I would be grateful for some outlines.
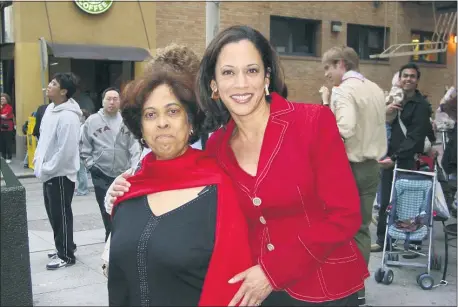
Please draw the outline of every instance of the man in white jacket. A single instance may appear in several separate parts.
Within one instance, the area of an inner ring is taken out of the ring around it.
[[[333,84],[332,96],[325,86],[321,88],[323,104],[329,106],[336,118],[338,128],[345,145],[347,154],[359,192],[362,219],[362,223],[358,232],[355,236],[355,240],[367,263],[369,263],[371,240],[369,229],[372,218],[372,207],[379,181],[379,167],[378,160],[387,153],[387,139],[385,127],[385,99],[383,90],[376,84],[363,76],[359,71],[359,58],[356,51],[349,47],[344,46],[340,47],[334,47],[325,52],[322,59],[326,78]],[[366,305],[364,288],[358,294],[359,305]]]
[[[71,98],[76,89],[74,75],[70,73],[57,73],[49,84],[46,91],[46,95],[52,102],[46,109],[40,128],[40,141],[35,151],[34,162],[35,167],[34,172],[36,176],[43,184],[44,201],[47,213],[54,235],[55,245],[57,252],[48,254],[52,261],[45,267],[50,270],[57,269],[75,264],[75,254],[76,246],[73,240],[73,217],[71,205],[74,193],[76,179],[80,161],[78,151],[80,120],[82,112],[77,102]]]
[[[104,198],[108,188],[117,176],[129,169],[135,167],[140,159],[141,149],[139,142],[138,142],[124,124],[119,110],[120,106],[120,98],[119,91],[115,88],[107,88],[102,95],[102,103],[103,107],[95,114],[89,116],[84,125],[81,136],[80,151],[80,155],[86,167],[91,173],[95,193],[102,217],[105,228],[105,242],[111,231],[111,219],[104,206]]]

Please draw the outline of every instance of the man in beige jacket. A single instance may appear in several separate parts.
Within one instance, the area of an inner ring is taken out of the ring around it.
[[[385,96],[383,90],[376,84],[366,78],[358,72],[359,57],[351,47],[343,47],[334,47],[325,52],[322,58],[326,78],[334,85],[331,96],[326,86],[320,89],[324,105],[329,106],[335,115],[340,134],[345,144],[348,157],[359,191],[362,219],[362,224],[355,238],[359,248],[368,264],[369,260],[371,243],[369,228],[372,217],[372,208],[380,178],[378,160],[387,153],[387,139],[385,125]],[[365,291],[363,290],[358,293],[360,306],[365,304]]]

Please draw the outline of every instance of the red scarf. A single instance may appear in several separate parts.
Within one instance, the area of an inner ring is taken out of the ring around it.
[[[232,285],[227,281],[237,274],[253,266],[248,240],[248,231],[246,221],[240,208],[230,179],[219,167],[214,159],[207,156],[206,152],[190,148],[181,156],[171,160],[156,160],[152,153],[147,154],[142,161],[141,169],[133,176],[128,179],[131,184],[130,190],[121,197],[117,198],[114,207],[125,200],[164,191],[197,187],[217,184],[217,213],[215,245],[205,280],[199,303],[199,306],[227,306],[239,288],[240,284]]]

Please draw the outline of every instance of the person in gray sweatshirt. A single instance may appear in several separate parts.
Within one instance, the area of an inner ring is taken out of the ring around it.
[[[137,165],[140,158],[141,150],[141,146],[124,124],[119,110],[120,106],[120,96],[119,91],[115,88],[107,88],[102,95],[102,107],[96,114],[90,115],[83,126],[80,145],[80,155],[86,167],[91,173],[96,199],[99,206],[105,228],[105,242],[111,231],[111,222],[110,215],[105,211],[104,200],[105,196],[109,187],[116,177],[125,171]]]
[[[40,138],[34,156],[35,175],[43,184],[44,201],[46,210],[54,235],[55,245],[57,252],[48,254],[48,257],[52,258],[51,262],[45,267],[50,270],[64,267],[75,264],[75,254],[76,246],[73,240],[73,215],[71,206],[75,187],[75,183],[80,162],[78,153],[80,118],[82,113],[78,103],[71,98],[75,91],[75,76],[70,73],[58,73],[53,78],[46,89],[46,95],[52,102],[46,109],[40,127]]]

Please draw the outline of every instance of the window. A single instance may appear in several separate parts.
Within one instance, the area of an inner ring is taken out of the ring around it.
[[[347,45],[355,50],[359,55],[360,59],[366,60],[370,60],[370,55],[382,53],[385,49],[385,45],[384,42],[388,42],[387,43],[386,47],[388,47],[389,37],[389,28],[386,28],[386,36],[385,33],[385,28],[383,27],[368,26],[364,25],[348,24],[347,27]],[[387,59],[376,59],[379,60],[389,60]]]
[[[12,19],[13,18],[12,13],[12,1],[0,1],[0,20],[1,26],[0,39],[0,43],[8,43],[13,42],[13,37],[12,28],[13,24]]]
[[[317,36],[319,29],[320,21],[286,17],[275,16],[271,16],[270,21],[270,39],[272,44],[278,53],[290,55],[303,55],[316,56],[317,52]]]
[[[415,44],[416,43],[426,43],[423,45],[416,45],[413,50],[420,51],[425,51],[438,48],[442,48],[442,45],[438,44],[431,44],[433,33],[431,32],[416,31],[412,31],[411,36],[411,42]],[[411,61],[416,62],[430,63],[441,64],[445,64],[445,52],[441,53],[435,53],[419,55],[415,55],[411,57]]]

